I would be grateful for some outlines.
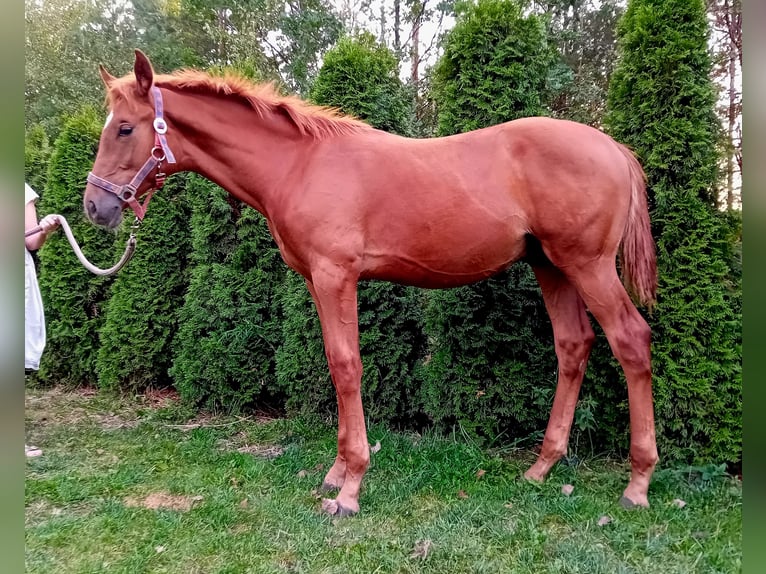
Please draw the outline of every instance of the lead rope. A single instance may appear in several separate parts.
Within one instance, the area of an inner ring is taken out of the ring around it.
[[[117,272],[128,263],[134,253],[136,245],[136,237],[135,233],[141,223],[137,217],[131,228],[131,233],[127,241],[125,251],[119,261],[113,266],[107,269],[102,269],[92,264],[86,259],[72,233],[70,226],[63,216],[54,214],[58,219],[72,248],[82,265],[93,274],[101,276],[108,276]],[[42,228],[38,226],[30,230],[25,232],[25,237],[41,232]]]

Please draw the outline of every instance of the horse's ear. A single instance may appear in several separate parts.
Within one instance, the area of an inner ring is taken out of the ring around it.
[[[116,78],[110,74],[102,64],[99,64],[99,70],[100,76],[105,86],[108,88],[110,87],[112,83]]]
[[[141,50],[137,49],[135,51],[135,60],[134,69],[139,95],[146,96],[153,84],[153,80],[154,74],[152,66],[146,55]]]

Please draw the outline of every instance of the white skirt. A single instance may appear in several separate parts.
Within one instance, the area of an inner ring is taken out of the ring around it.
[[[46,343],[45,323],[43,305],[36,274],[34,261],[30,252],[25,248],[25,368],[38,370],[41,356]]]

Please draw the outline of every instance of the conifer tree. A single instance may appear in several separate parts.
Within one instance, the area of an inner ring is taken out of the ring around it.
[[[408,422],[418,412],[416,368],[425,344],[422,328],[422,298],[418,290],[386,282],[360,282],[358,294],[360,345],[363,367],[362,394],[368,418],[375,421]],[[410,133],[413,115],[412,100],[398,77],[398,61],[390,51],[377,43],[368,32],[354,38],[344,38],[325,57],[323,66],[311,91],[311,97],[316,103],[336,107],[381,129],[404,135]],[[287,277],[283,295],[284,341],[278,355],[278,378],[288,397],[288,408],[305,413],[331,417],[336,411],[336,401],[324,354],[319,321],[312,301],[302,278],[291,272]]]
[[[137,240],[136,252],[128,265],[120,271],[112,284],[106,309],[106,319],[100,334],[100,344],[96,366],[100,386],[108,388],[142,389],[148,386],[168,386],[170,382],[167,371],[171,365],[171,341],[179,326],[179,311],[188,282],[187,260],[190,248],[189,209],[185,190],[188,174],[178,174],[169,178],[166,184],[154,194],[145,218],[136,232]],[[126,217],[132,215],[127,210]]]
[[[715,209],[718,156],[716,149],[719,127],[715,114],[716,94],[711,78],[711,63],[708,46],[709,27],[703,0],[631,0],[619,27],[619,62],[610,85],[606,123],[609,133],[635,150],[647,172],[653,230],[657,245],[659,282],[657,306],[649,319],[653,334],[653,382],[660,458],[669,461],[736,462],[741,459],[741,340],[740,275],[735,260],[733,231],[728,219]]]
[[[494,437],[502,433],[522,438],[543,429],[556,384],[556,361],[550,324],[535,277],[527,264],[518,262],[508,270],[480,283],[456,289],[430,292],[426,319],[430,357],[425,366],[425,409],[440,428],[456,424],[473,434]],[[558,58],[549,42],[544,20],[536,15],[525,16],[519,4],[510,0],[480,0],[475,4],[464,4],[455,25],[445,38],[444,53],[435,68],[433,82],[440,135],[469,131],[526,116],[544,115],[548,78]]]
[[[72,385],[96,384],[96,359],[99,346],[98,337],[105,320],[106,303],[113,277],[94,276],[80,264],[62,230],[50,235],[39,252],[40,267],[38,275],[46,317],[47,344],[41,360],[39,379],[47,383],[60,383]],[[124,250],[127,233],[124,227],[116,232],[105,231],[86,220],[83,212],[82,199],[87,174],[92,167],[103,123],[103,114],[89,106],[69,117],[54,144],[50,160],[46,186],[38,206],[38,214],[56,213],[65,217],[86,257],[97,267],[110,267],[115,263]]]
[[[176,386],[183,398],[192,403],[233,412],[273,402],[275,375],[275,357],[282,338],[280,313],[275,294],[282,284],[286,269],[264,219],[257,211],[234,198],[218,186],[198,175],[191,175],[185,195],[191,206],[191,236],[192,250],[189,286],[180,313],[180,326],[173,345],[174,362],[170,372]]]

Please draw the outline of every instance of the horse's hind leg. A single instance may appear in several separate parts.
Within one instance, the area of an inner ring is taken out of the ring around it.
[[[590,351],[595,337],[588,318],[583,301],[576,289],[568,279],[556,268],[549,264],[538,266],[532,266],[543,294],[545,304],[552,323],[556,353],[558,360],[558,380],[552,409],[540,453],[536,461],[524,476],[530,480],[542,481],[556,462],[566,453],[570,431],[581,385]]]
[[[613,261],[602,258],[578,267],[567,268],[568,275],[576,285],[588,308],[604,330],[612,350],[622,367],[626,377],[628,390],[631,436],[630,444],[631,478],[621,500],[624,506],[648,506],[648,486],[658,458],[655,435],[651,379],[650,328],[630,299],[618,277]]]

